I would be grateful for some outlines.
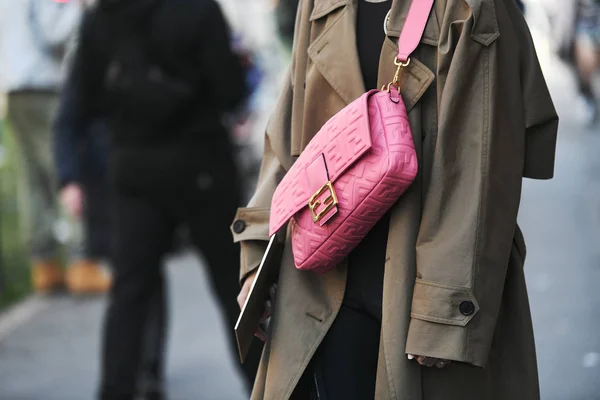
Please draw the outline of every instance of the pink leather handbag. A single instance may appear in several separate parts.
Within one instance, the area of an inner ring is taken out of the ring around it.
[[[392,82],[380,91],[373,90],[366,93],[333,116],[320,130],[310,142],[279,184],[272,199],[270,219],[270,235],[274,234],[291,220],[293,255],[297,269],[325,272],[344,260],[414,181],[418,170],[416,152],[405,106],[399,93],[401,72],[410,62],[409,56],[417,47],[423,34],[434,0],[413,0],[403,29],[399,39],[399,53],[395,63],[397,70]]]

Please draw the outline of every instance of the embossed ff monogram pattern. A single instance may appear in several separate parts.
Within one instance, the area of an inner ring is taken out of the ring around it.
[[[418,170],[415,148],[405,106],[402,101],[394,103],[386,91],[370,91],[346,107],[329,120],[314,137],[279,185],[273,197],[270,220],[270,230],[272,235],[291,219],[293,253],[297,269],[325,272],[341,262],[358,244],[414,181]],[[322,226],[313,221],[307,202],[313,194],[314,180],[320,178],[319,187],[327,182],[327,173],[321,177],[308,176],[307,167],[323,156],[329,176],[339,200],[338,212]]]

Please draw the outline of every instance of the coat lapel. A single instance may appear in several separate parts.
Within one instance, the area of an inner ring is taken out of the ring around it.
[[[356,1],[350,0],[317,0],[310,19],[314,21],[321,18],[332,18],[332,22],[325,30],[308,48],[308,55],[319,71],[347,105],[366,91],[361,71],[356,44]],[[389,82],[394,75],[395,69],[393,62],[397,49],[397,39],[404,25],[410,4],[409,1],[394,0],[388,24],[388,35],[383,46],[380,60],[379,75],[379,87]],[[435,78],[435,74],[413,56],[411,65],[407,68],[403,77],[402,93],[408,112],[415,105]],[[435,8],[430,15],[421,43],[437,47],[440,37],[440,28],[436,10]]]
[[[308,55],[318,70],[342,99],[348,104],[363,94],[366,90],[361,71],[356,44],[356,3],[351,0],[316,0],[315,7],[310,19],[314,21],[321,18],[332,18],[331,22],[327,21],[328,26],[319,37],[315,39],[308,49]]]

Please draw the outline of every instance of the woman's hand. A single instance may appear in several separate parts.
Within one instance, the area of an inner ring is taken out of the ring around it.
[[[434,366],[438,368],[443,368],[447,365],[451,363],[451,361],[431,357],[412,355],[413,354],[408,354],[408,359],[411,360],[416,360],[420,365],[428,367],[432,367]]]
[[[265,306],[265,311],[256,332],[255,331],[255,336],[262,340],[263,342],[267,342],[267,335],[264,326],[268,319],[272,316],[273,306],[277,289],[277,285],[275,282],[271,287],[269,291],[269,300],[266,301]]]
[[[251,273],[245,278],[245,279],[239,294],[238,293],[237,301],[240,308],[241,309],[242,309],[245,303],[250,291],[256,277],[256,271],[255,271]]]

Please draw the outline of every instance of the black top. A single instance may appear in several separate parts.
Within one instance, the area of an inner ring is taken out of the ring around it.
[[[371,3],[364,0],[358,1],[357,30],[357,49],[366,90],[377,89],[378,68],[381,51],[385,38],[385,33],[383,29],[385,17],[390,9],[392,1],[390,0],[380,3]]]
[[[349,257],[348,278],[344,304],[364,311],[377,309],[381,310],[383,287],[384,266],[389,228],[389,212],[381,219]],[[391,6],[391,0],[380,3],[370,3],[364,0],[359,0],[358,5],[357,28],[357,48],[366,90],[377,89],[379,59],[385,38],[383,27],[385,18]],[[376,315],[372,316],[381,322],[381,311]]]

